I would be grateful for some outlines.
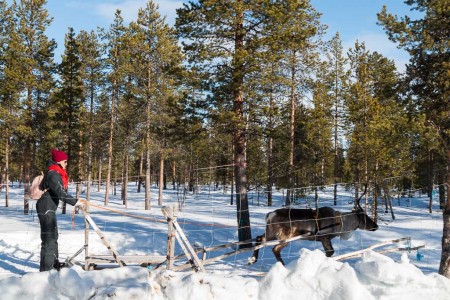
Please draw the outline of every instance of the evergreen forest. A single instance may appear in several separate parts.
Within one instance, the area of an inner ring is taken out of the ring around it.
[[[306,193],[315,193],[325,186],[333,186],[335,202],[338,185],[355,190],[355,200],[365,197],[366,207],[376,220],[378,208],[383,210],[388,193],[406,194],[418,190],[430,197],[429,213],[433,213],[431,202],[436,191],[444,219],[440,273],[450,277],[450,32],[450,4],[448,0],[409,0],[403,1],[422,16],[418,19],[390,14],[388,4],[375,14],[386,35],[411,57],[404,72],[400,72],[391,58],[369,50],[364,41],[357,41],[347,52],[337,31],[329,41],[325,37],[327,27],[309,0],[239,0],[235,1],[209,0],[186,1],[177,11],[175,25],[170,27],[152,0],[139,10],[137,19],[126,23],[119,9],[115,12],[114,21],[106,28],[90,31],[67,29],[62,58],[55,58],[56,41],[45,34],[52,21],[44,0],[0,1],[0,204],[8,207],[8,183],[18,184],[24,188],[24,215],[30,210],[29,188],[34,177],[44,171],[52,148],[64,150],[70,158],[68,168],[69,177],[76,185],[77,196],[89,199],[90,189],[105,189],[104,205],[108,205],[109,196],[119,190],[125,206],[127,199],[127,182],[136,182],[146,210],[163,203],[163,189],[174,189],[193,193],[198,185],[208,184],[217,189],[228,189],[231,204],[236,206],[239,241],[251,240],[248,192],[255,190],[264,195],[265,204],[271,207],[274,190],[283,190],[286,207]],[[158,187],[159,196],[151,198],[149,187]]]

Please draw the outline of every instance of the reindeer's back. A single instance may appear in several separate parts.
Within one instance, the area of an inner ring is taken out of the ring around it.
[[[341,222],[340,217],[340,212],[337,211],[330,207],[322,207],[320,208],[319,209],[318,217],[319,225],[319,232],[322,234],[333,234],[337,232],[338,232],[340,225]]]
[[[266,237],[269,239],[285,239],[296,236],[306,234],[314,234],[316,230],[315,211],[311,209],[303,209],[281,208],[267,214],[266,217]]]

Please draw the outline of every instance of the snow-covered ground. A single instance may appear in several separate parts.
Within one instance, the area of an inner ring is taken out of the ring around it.
[[[395,221],[384,208],[384,204],[379,207],[379,230],[374,232],[356,231],[349,240],[333,239],[336,256],[363,249],[378,243],[410,236],[411,240],[366,251],[362,257],[339,261],[324,256],[321,242],[294,241],[281,252],[286,266],[276,262],[270,247],[261,249],[258,263],[247,265],[251,252],[243,252],[205,265],[206,272],[180,271],[169,271],[155,265],[147,267],[131,266],[86,272],[78,265],[59,271],[39,272],[40,233],[38,220],[34,210],[35,201],[31,203],[32,211],[27,215],[23,215],[23,191],[15,184],[10,190],[10,206],[4,207],[4,193],[0,198],[0,299],[174,299],[363,299],[421,299],[425,297],[432,299],[450,299],[450,280],[437,274],[441,254],[442,214],[435,201],[432,214],[428,213],[428,198],[417,193],[411,198],[394,198],[393,205]],[[102,192],[94,188],[91,210],[91,217],[120,255],[152,255],[165,256],[167,247],[167,225],[160,208],[156,205],[157,190],[152,190],[152,207],[150,211],[144,211],[144,193],[136,193],[136,184],[130,183],[128,205],[124,206],[117,190],[117,196],[111,195],[109,205],[104,208]],[[197,194],[187,193],[186,197],[171,189],[164,191],[164,205],[172,206],[183,203],[178,215],[178,221],[191,245],[216,246],[237,241],[235,205],[230,205],[230,194],[204,186]],[[77,214],[73,224],[71,216],[72,207],[68,206],[67,215],[58,214],[60,260],[71,257],[85,244],[84,218]],[[273,207],[264,206],[266,199],[261,195],[249,193],[252,237],[264,233],[264,216],[268,212],[281,207],[282,191],[276,193]],[[89,235],[89,253],[98,255],[109,253],[92,228]],[[352,192],[341,189],[336,210],[347,211],[351,209]],[[320,206],[331,205],[332,191],[325,189],[320,196]],[[208,252],[207,260],[232,251],[234,247]],[[408,249],[424,245],[418,250],[388,252],[383,254],[375,252],[399,247]],[[314,205],[311,197],[299,200],[296,206],[304,208]],[[176,266],[184,265],[188,261],[184,258],[175,261]],[[84,263],[84,251],[74,260]],[[177,243],[175,250],[176,255],[184,253]]]

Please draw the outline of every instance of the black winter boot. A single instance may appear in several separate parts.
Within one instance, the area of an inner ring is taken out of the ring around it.
[[[58,271],[60,271],[64,266],[65,268],[66,264],[61,262],[57,259],[58,260],[55,260],[53,267]]]

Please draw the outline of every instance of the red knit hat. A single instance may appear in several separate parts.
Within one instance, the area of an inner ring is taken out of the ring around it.
[[[68,157],[66,153],[62,151],[56,149],[52,149],[51,151],[52,155],[52,160],[56,162],[65,161],[63,160],[68,160]]]

